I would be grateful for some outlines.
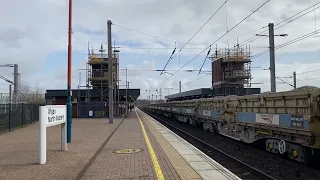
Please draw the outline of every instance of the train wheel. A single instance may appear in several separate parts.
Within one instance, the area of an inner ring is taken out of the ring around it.
[[[286,144],[284,140],[281,140],[278,145],[278,150],[280,154],[284,154],[286,151]]]

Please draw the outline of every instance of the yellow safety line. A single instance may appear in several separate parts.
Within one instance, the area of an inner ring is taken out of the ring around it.
[[[146,142],[148,149],[150,155],[153,163],[154,167],[158,180],[163,180],[165,179],[162,172],[160,165],[157,159],[156,155],[152,146],[148,137],[144,126],[141,119],[138,114],[136,110],[135,108],[135,110],[136,114],[138,118],[143,132],[144,138]]]

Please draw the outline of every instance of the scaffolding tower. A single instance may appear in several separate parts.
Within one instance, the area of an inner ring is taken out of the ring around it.
[[[214,89],[215,95],[221,96],[234,95],[242,95],[246,94],[245,89],[251,87],[251,78],[252,80],[251,70],[250,47],[245,49],[238,46],[231,49],[227,48],[219,50],[220,51],[216,50],[216,53],[212,55],[212,88]]]
[[[84,101],[88,102],[95,101],[108,101],[108,82],[109,78],[108,73],[109,68],[108,65],[108,54],[106,53],[107,49],[103,49],[101,44],[101,49],[94,49],[88,50],[88,58],[85,69],[86,71],[86,82],[85,86],[78,85],[78,90],[80,101]],[[114,95],[113,99],[117,95],[117,91],[116,91],[119,87],[119,54],[117,50],[113,50],[113,55],[112,53],[113,61],[113,68],[112,66],[113,76]],[[85,88],[85,99],[82,94],[80,94],[80,89]]]

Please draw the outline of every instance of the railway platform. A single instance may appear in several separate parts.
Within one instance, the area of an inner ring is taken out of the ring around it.
[[[47,163],[44,165],[38,165],[38,133],[39,125],[38,123],[7,133],[0,135],[0,179],[31,179],[58,179],[88,179],[92,180],[109,179],[153,179],[170,179],[195,180],[199,179],[214,180],[234,180],[239,178],[175,134],[148,115],[137,109],[129,113],[127,118],[115,118],[113,124],[109,124],[107,119],[73,119],[73,135],[72,143],[68,143],[68,152],[59,151],[60,147],[60,127],[54,127],[48,128],[47,141]]]

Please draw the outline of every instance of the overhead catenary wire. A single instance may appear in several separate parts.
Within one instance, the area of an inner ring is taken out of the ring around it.
[[[278,77],[275,77],[281,81],[281,83],[286,84],[290,86],[295,87],[293,85],[285,81]]]
[[[314,9],[313,8],[313,10],[314,10]],[[288,19],[289,19],[289,18],[288,17]],[[291,20],[291,22],[292,22],[292,21]],[[283,26],[283,25],[282,24],[282,26]],[[185,47],[185,49],[186,49],[186,48]]]
[[[317,31],[312,32],[295,39],[280,45],[275,48],[277,49],[281,48],[283,47],[294,43],[309,37],[317,33],[320,30],[315,30]],[[298,15],[299,14],[300,14],[305,11],[313,7],[310,7],[296,14],[277,24],[277,25],[282,23],[288,20],[289,19],[291,19],[291,20],[288,22],[286,24],[293,21],[294,20],[299,18],[300,17],[301,17],[306,14],[311,12],[312,11],[313,11],[318,8],[320,7],[314,7],[312,10],[305,13],[299,16],[294,19],[292,19],[291,18]],[[252,57],[252,58],[256,58],[257,57],[265,54],[269,52],[269,50],[262,52],[257,54]],[[318,70],[311,71],[309,72],[319,71],[320,69]],[[320,3],[320,2],[318,3],[315,4],[315,5]],[[302,73],[306,73],[308,72],[304,72]],[[285,25],[284,23],[282,26]],[[299,72],[298,74],[300,74]]]
[[[307,78],[301,79],[297,79],[297,81],[303,81],[316,79],[320,78],[320,76],[316,76],[316,77]]]
[[[220,10],[229,0],[227,0],[216,10],[204,24],[200,27],[188,41],[180,48],[179,53],[180,55],[180,53],[189,42],[195,37],[208,22],[217,14]],[[163,70],[165,70],[166,67],[172,59],[176,54],[175,53],[176,47],[173,52],[165,65]],[[163,71],[161,71],[161,72],[157,79],[158,80],[163,73]]]
[[[163,70],[159,69],[123,69],[121,68],[118,70],[123,71],[138,71],[138,72],[142,71],[147,72],[159,72]],[[183,72],[195,72],[198,70],[190,69],[185,69],[187,70],[183,70]],[[169,70],[164,70],[167,72],[173,72],[178,70],[173,69],[173,70],[171,69]],[[85,69],[80,68],[80,69],[77,70],[90,70],[88,69],[87,69],[83,68]],[[202,71],[205,72],[211,72],[209,71]]]
[[[192,72],[181,77],[176,81],[173,82],[183,81],[188,78],[188,77],[192,75],[196,72],[198,72],[200,67],[201,67],[201,63],[200,65],[192,70]],[[206,71],[202,70],[201,72],[206,73],[213,72],[210,70],[211,71]],[[211,61],[209,61],[205,63],[205,65],[209,63]],[[181,71],[183,71],[182,69]]]
[[[226,32],[222,35],[216,40],[206,48],[199,53],[185,64],[178,69],[179,70],[174,73],[173,74],[173,75],[169,77],[160,84],[163,84],[164,83],[174,75],[178,72],[184,67],[187,65],[199,56],[205,51],[209,48],[210,48],[210,45],[212,45],[219,41],[221,39],[230,32],[237,27],[243,22],[247,19],[253,14],[255,13],[261,8],[269,2],[271,0],[268,0],[265,2],[256,9],[253,11],[248,15],[240,21],[235,25],[228,31]]]
[[[175,47],[169,58],[167,62],[162,70],[158,78],[160,77],[160,75],[162,75],[169,62],[171,61],[174,54],[175,54],[176,48],[177,47]]]
[[[216,10],[204,24],[198,29],[188,41],[184,44],[183,45],[180,49],[179,52],[180,53],[184,48],[201,30],[213,17],[217,14],[220,10],[229,0],[227,0]],[[165,71],[165,69],[168,64],[172,59],[175,55],[174,52],[175,54],[176,47],[174,51],[172,54],[166,64],[164,68]],[[158,80],[160,76],[156,79]],[[159,74],[162,75],[162,72]]]
[[[211,44],[209,50],[210,51],[208,51],[206,56],[199,70],[198,75],[200,74],[203,67],[206,61],[210,54],[211,50]]]
[[[304,16],[308,14],[316,9],[320,8],[318,7],[314,7],[319,4],[320,4],[320,2],[317,2],[319,3],[314,4],[303,10],[298,12],[298,13],[295,14],[280,22],[276,24],[274,30],[279,29],[279,28],[284,26]],[[241,46],[245,45],[243,44],[249,43],[255,41],[255,40],[260,38],[264,36],[254,36],[241,43]],[[303,14],[300,13],[302,13],[310,9],[313,8],[315,8]],[[269,30],[265,30],[265,31],[259,33],[259,34],[263,34]],[[300,16],[297,15],[301,14]],[[299,17],[296,17],[297,16]],[[282,24],[283,23],[285,24]]]
[[[320,6],[314,7],[319,4],[320,4],[320,2],[317,3],[305,9],[294,15],[289,18],[287,18],[285,23],[281,25],[280,24],[279,26],[280,22],[275,29],[277,29],[284,26],[285,25],[286,25],[304,16],[314,11],[315,10],[320,8]],[[310,8],[311,10],[307,11],[308,10],[308,8],[309,10]],[[307,12],[303,13],[306,10]],[[311,8],[313,8],[312,10]],[[303,14],[301,14],[302,12]],[[302,15],[299,15],[300,14]],[[298,15],[300,16],[297,16]],[[296,16],[298,17],[295,17]],[[293,18],[294,17],[296,18]]]
[[[306,74],[307,73],[320,71],[320,69],[316,69],[314,70],[306,71],[298,73],[295,74],[297,75]]]
[[[141,50],[139,49],[143,50],[146,49],[151,50],[155,49],[164,50],[173,49],[176,47],[138,47],[124,46],[120,46],[116,48],[125,49],[136,49]],[[236,39],[243,36],[250,34],[252,34],[252,33],[268,27],[269,26],[266,26],[262,27],[258,29],[253,30],[246,33],[244,33],[240,35],[230,38],[221,42],[220,44],[223,43],[227,42],[231,40]],[[200,49],[204,49],[200,47],[186,47],[183,49],[194,49],[192,50]],[[201,46],[207,46],[205,45],[198,45]],[[93,50],[97,50],[99,49],[95,49]]]
[[[254,32],[267,28],[269,26],[263,26],[263,27],[250,31],[239,35],[228,39],[221,42],[220,44],[228,42],[231,40],[237,39],[243,36],[251,34]]]
[[[220,10],[229,0],[227,0],[210,16],[210,17],[196,32],[186,43],[187,44],[185,44],[180,48],[179,52],[181,52],[188,43],[194,38],[207,23],[217,14]]]
[[[185,86],[199,80],[205,77],[209,76],[209,74],[206,74],[206,75],[198,77],[197,79],[193,80],[182,85],[183,86]]]
[[[316,72],[320,71],[320,69],[315,69],[313,70],[305,71],[298,73],[296,73],[296,75],[307,74],[307,73]],[[297,81],[305,80],[309,80],[309,78],[301,79],[297,78]],[[313,79],[314,79],[314,77],[310,78]]]
[[[296,38],[292,40],[286,42],[275,47],[275,50],[278,49],[282,48],[295,43],[305,39],[313,36],[319,32],[320,32],[320,29],[317,30],[312,32],[311,32]],[[251,59],[256,58],[263,55],[268,53],[271,50],[268,50],[261,52],[252,56]]]
[[[320,6],[318,7],[314,7],[319,4],[320,4],[320,2],[319,2],[312,5],[307,8],[304,9],[280,22],[275,24],[275,30],[280,28],[298,19],[302,17],[319,8],[320,8]],[[240,43],[239,46],[242,46],[246,44],[254,41],[264,36],[254,36]],[[258,34],[263,34],[267,32],[269,30],[265,30],[261,32]],[[308,12],[304,13],[303,12],[307,11]],[[302,12],[304,14],[301,14]],[[312,10],[309,10],[310,9]]]
[[[169,42],[172,42],[180,44],[186,44],[183,42],[181,42],[165,38],[158,36],[157,36],[147,33],[133,29],[123,26],[116,24],[113,23],[112,25],[125,29],[141,34],[152,37],[158,39]],[[189,43],[192,45],[201,45],[199,44],[193,44]]]
[[[116,46],[118,47],[114,47],[120,50],[130,49],[137,50],[146,50],[144,49],[151,50],[166,50],[173,49],[176,47],[168,47],[170,46],[166,47],[140,47],[136,46],[138,47],[126,46]],[[197,47],[183,48],[186,49],[204,49],[202,48],[207,46],[206,45],[201,48],[202,47]],[[95,49],[93,48],[89,50],[92,52],[98,50],[102,50],[100,49]]]
[[[180,80],[176,80],[179,81],[183,81],[189,77],[190,76],[194,74],[194,72],[193,72],[189,74],[187,74],[185,75],[180,78],[178,79]],[[196,72],[200,67],[200,66],[194,69]],[[175,82],[176,82],[176,81],[175,81]]]
[[[297,19],[298,19],[307,14],[314,11],[319,8],[320,8],[320,6],[318,7],[314,7],[319,4],[320,4],[320,2],[318,2],[314,4],[295,14],[276,24],[275,24],[275,29],[277,29],[283,26],[292,22]],[[178,42],[174,40],[172,40],[168,39],[153,35],[143,32],[129,28],[117,24],[113,24],[113,25],[126,29],[142,34],[159,39],[170,42],[177,42],[179,45],[180,44],[187,44],[183,42]],[[259,38],[264,37],[262,36],[254,36],[238,44],[241,46],[242,46],[247,43],[251,42]],[[267,27],[267,26],[251,31],[247,33],[242,34],[236,37],[231,38],[222,42],[227,42],[231,40],[236,39],[245,35],[247,35],[258,30],[260,30]],[[300,14],[310,9],[311,10],[299,16],[298,16],[299,14]],[[268,31],[269,30],[266,30],[261,32],[258,34],[262,34]],[[192,45],[201,45],[199,44],[194,44],[188,43]],[[199,49],[197,48],[190,48],[193,49]],[[296,15],[298,17],[294,18]],[[137,49],[139,48],[135,48],[133,49]],[[280,27],[276,27],[277,26],[279,26]],[[222,5],[223,6],[225,3]],[[281,24],[284,23],[286,24]],[[292,19],[293,17],[294,19]],[[278,25],[282,25],[280,26]],[[143,49],[142,47],[141,49]],[[152,47],[151,49],[153,49]]]

